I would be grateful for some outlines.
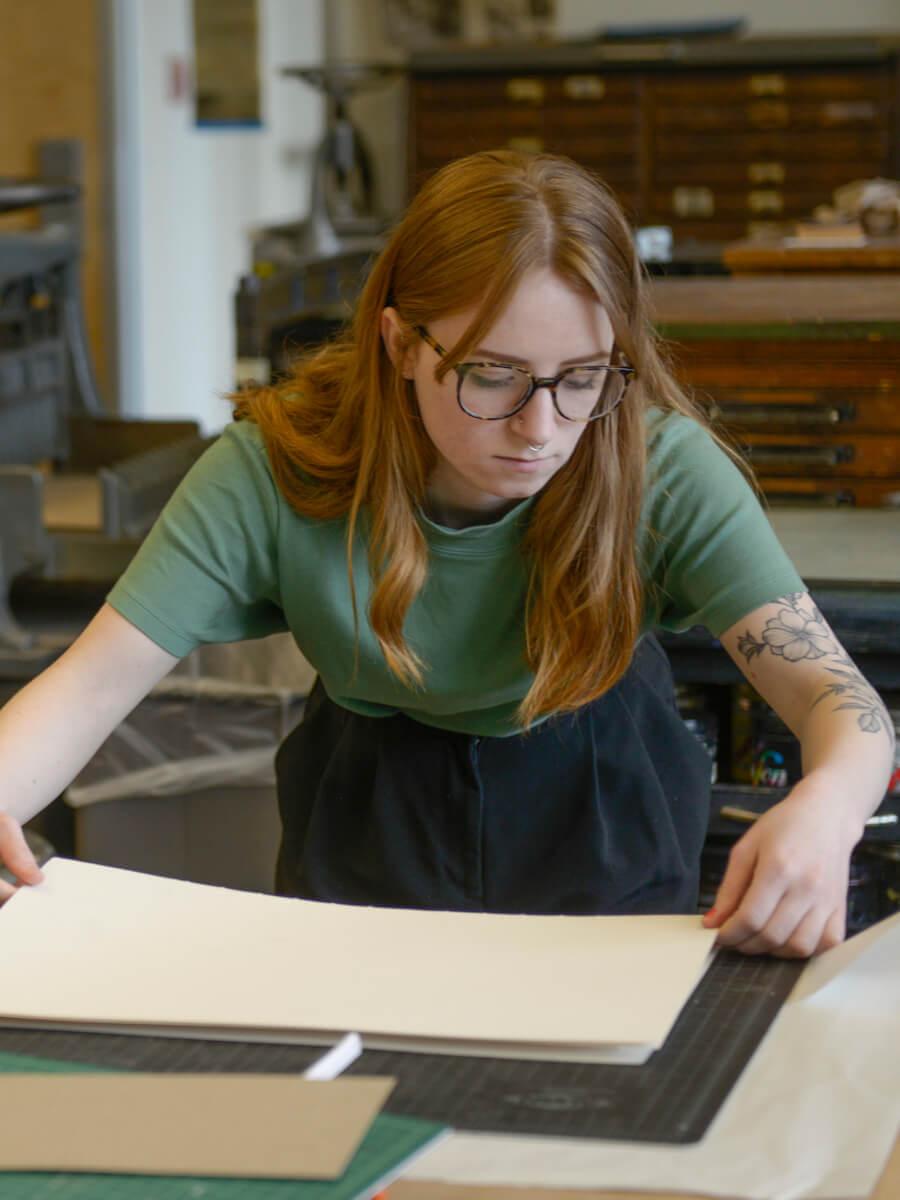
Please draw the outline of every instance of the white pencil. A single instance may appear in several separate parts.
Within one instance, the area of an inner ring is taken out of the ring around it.
[[[333,1079],[341,1074],[361,1055],[363,1048],[360,1036],[356,1033],[348,1033],[334,1046],[312,1064],[302,1075],[302,1079],[323,1081]]]

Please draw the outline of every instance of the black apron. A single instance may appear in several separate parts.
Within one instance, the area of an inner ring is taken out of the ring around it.
[[[362,717],[332,702],[317,680],[301,722],[278,749],[276,769],[283,834],[275,881],[278,894],[354,904],[532,914],[675,913],[696,911],[700,857],[710,810],[710,759],[678,715],[669,661],[654,637],[640,640],[626,674],[608,693],[574,713],[552,718],[523,736],[481,737],[432,728],[400,714],[383,718]]]

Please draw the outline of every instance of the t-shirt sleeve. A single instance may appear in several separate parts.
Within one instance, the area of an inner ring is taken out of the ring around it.
[[[220,438],[201,456],[179,485],[135,556],[106,599],[112,607],[168,652],[180,658],[202,643],[238,641],[286,630],[278,579],[278,535],[279,499],[259,430],[244,423],[229,426]]]
[[[644,571],[648,581],[648,616],[650,623],[676,633],[701,624],[716,637],[758,607],[789,593],[806,590],[804,583],[779,542],[753,490],[738,467],[699,423],[677,413],[660,419],[649,443],[647,501],[643,518]]]

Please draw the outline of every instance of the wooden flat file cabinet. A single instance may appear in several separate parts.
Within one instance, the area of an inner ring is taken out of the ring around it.
[[[764,277],[655,280],[650,288],[660,327],[667,339],[678,375],[709,409],[710,415],[749,457],[769,502],[876,507],[900,502],[900,276],[822,276],[810,277]]]
[[[538,49],[418,55],[411,60],[409,147],[410,187],[414,192],[435,169],[456,157],[481,149],[508,147],[565,154],[598,172],[612,187],[634,223],[671,225],[677,239],[722,242],[757,233],[775,223],[808,215],[814,206],[830,200],[835,187],[858,178],[900,175],[900,70],[900,41],[845,37],[817,41],[797,39],[645,46],[550,46]]]

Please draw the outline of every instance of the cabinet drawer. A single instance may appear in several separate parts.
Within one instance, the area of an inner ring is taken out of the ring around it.
[[[796,190],[818,191],[824,189],[830,192],[850,180],[871,175],[876,165],[871,160],[798,162],[773,159],[735,161],[663,162],[654,165],[652,176],[654,187],[695,186],[721,187],[725,190],[740,190],[749,187],[784,187]]]
[[[444,76],[414,79],[412,87],[412,97],[417,112],[444,112],[451,109],[473,114],[477,110],[489,107],[497,108],[518,107],[533,108],[543,106],[547,90],[546,79],[541,73],[523,72],[509,75],[476,75]]]
[[[651,87],[655,102],[688,106],[703,103],[724,104],[746,102],[748,98],[782,97],[787,99],[812,100],[868,99],[884,103],[890,94],[889,70],[867,67],[856,71],[840,71],[766,70],[712,73],[699,77],[670,76],[658,79]]]
[[[604,112],[607,105],[631,105],[636,112],[641,90],[640,80],[635,76],[621,73],[605,74],[601,72],[583,71],[572,71],[546,76],[546,102],[548,106],[574,107],[578,105],[597,106]]]
[[[757,472],[757,480],[769,504],[775,506],[812,505],[831,508],[845,506],[868,507],[881,507],[891,503],[893,495],[900,497],[900,478],[876,480],[835,477],[827,479],[812,479],[805,477],[775,477]]]
[[[900,385],[894,393],[883,391],[793,389],[777,390],[754,388],[704,388],[698,397],[705,405],[711,419],[737,431],[834,433],[839,432],[900,433]]]
[[[840,100],[817,103],[788,102],[780,99],[760,99],[730,106],[679,105],[657,107],[654,117],[655,127],[660,130],[708,132],[772,130],[868,129],[887,128],[888,111],[875,100]]]
[[[897,340],[806,343],[761,338],[737,341],[682,340],[673,346],[678,376],[689,385],[706,391],[718,389],[787,390],[807,389],[828,392],[862,392],[900,405],[900,344]]]
[[[586,165],[597,166],[602,176],[607,177],[606,165],[617,168],[626,167],[631,178],[636,178],[637,137],[627,132],[599,131],[588,139],[548,136],[542,127],[523,125],[517,128],[504,127],[471,121],[466,123],[452,122],[441,133],[431,127],[418,138],[416,166],[440,165],[458,156],[480,150],[504,148],[519,149],[528,152],[549,152],[567,155]]]
[[[567,109],[561,108],[547,108],[544,112],[545,127],[548,132],[564,136],[590,137],[596,132],[617,129],[621,129],[636,137],[639,121],[639,112],[636,106],[605,104],[601,107],[580,106]]]
[[[816,434],[758,433],[744,430],[734,436],[757,473],[774,476],[802,474],[883,477],[900,475],[900,435],[884,436],[873,434],[820,435]]]
[[[639,84],[634,76],[587,71],[548,74],[543,72],[513,71],[509,73],[459,76],[417,77],[412,84],[412,95],[417,109],[443,111],[450,107],[470,112],[482,106],[540,106],[620,104],[636,103],[639,93]]]
[[[667,191],[654,191],[651,200],[653,211],[685,219],[703,219],[717,216],[750,219],[765,217],[776,219],[792,215],[799,216],[810,213],[815,206],[830,198],[829,189],[823,188],[817,192],[768,187],[727,190],[721,187],[712,188],[707,186],[688,185],[675,187]]]
[[[654,132],[654,156],[660,162],[686,161],[696,163],[711,157],[737,163],[746,163],[764,160],[791,160],[798,164],[819,160],[869,162],[881,164],[891,148],[891,140],[887,131],[864,130],[854,133],[835,131],[826,137],[790,130],[775,130],[768,132],[745,132],[741,134]]]
[[[486,109],[477,113],[470,111],[463,113],[451,111],[418,115],[417,120],[417,132],[420,145],[449,142],[476,135],[484,145],[502,144],[508,137],[522,135],[543,136],[545,127],[542,114],[534,110],[518,110]]]
[[[593,172],[611,187],[626,186],[636,192],[639,184],[639,175],[634,142],[631,154],[624,152],[624,143],[616,153],[599,149],[595,139],[566,137],[562,138],[548,139],[548,147],[552,152],[566,155]]]

